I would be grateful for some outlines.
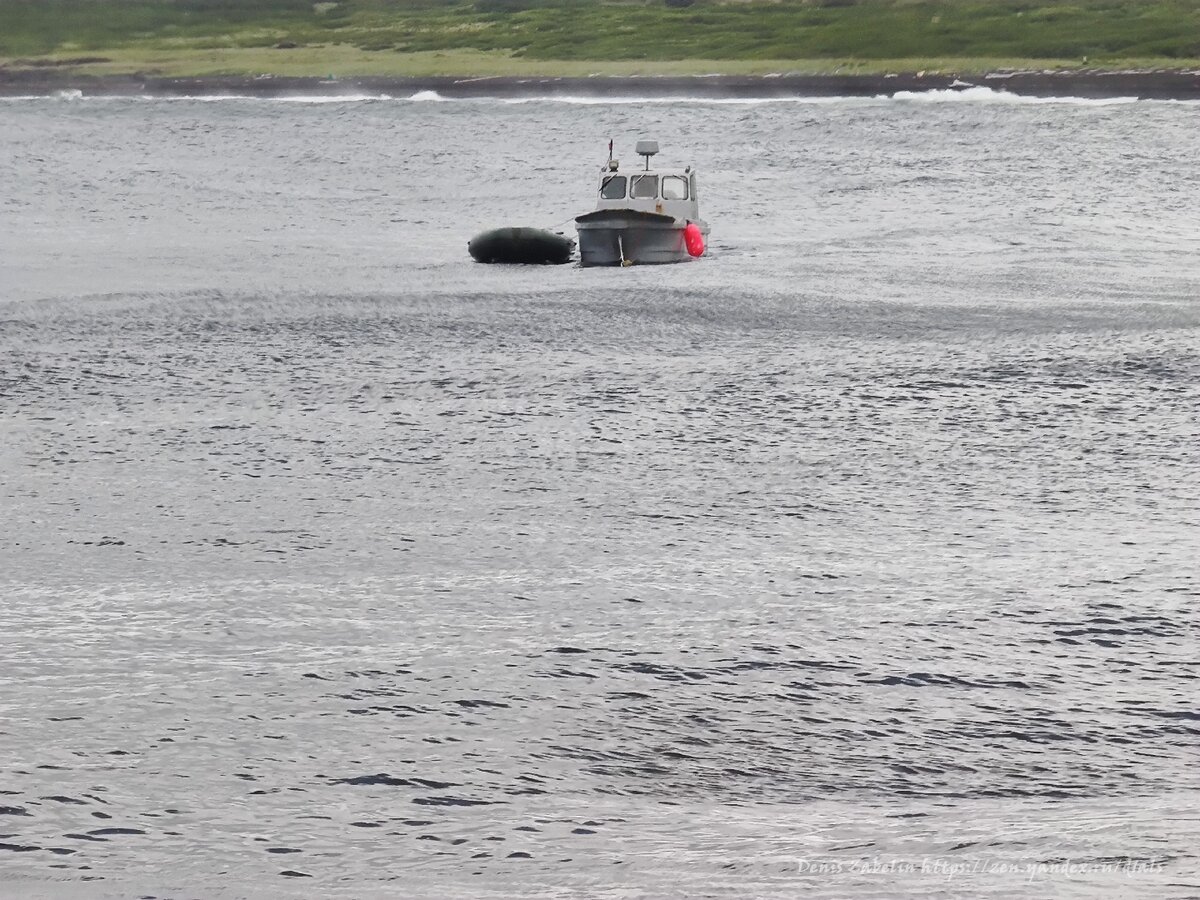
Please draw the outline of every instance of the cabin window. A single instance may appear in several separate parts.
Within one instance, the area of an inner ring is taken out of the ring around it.
[[[662,198],[665,200],[686,200],[688,196],[688,184],[686,178],[679,176],[664,176],[662,180]]]
[[[696,176],[695,172],[692,172],[689,178],[691,195],[693,202],[698,201],[697,187]]]
[[[611,200],[624,199],[626,195],[626,177],[622,175],[610,175],[603,179],[600,191],[600,195],[602,199]]]
[[[657,195],[657,186],[658,176],[654,175],[640,175],[633,178],[631,197],[637,199],[654,199]]]

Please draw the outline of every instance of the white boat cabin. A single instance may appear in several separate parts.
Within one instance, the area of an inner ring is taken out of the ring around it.
[[[699,219],[697,192],[696,173],[690,166],[680,170],[650,170],[650,158],[658,152],[658,144],[654,141],[638,141],[635,151],[645,158],[645,170],[630,172],[619,171],[619,161],[611,158],[601,171],[596,210],[625,209],[669,215],[681,220],[694,221]]]

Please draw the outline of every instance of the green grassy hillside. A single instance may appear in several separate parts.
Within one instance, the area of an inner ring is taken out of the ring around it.
[[[910,61],[925,68],[945,62],[1048,61],[1055,65],[1190,65],[1200,58],[1200,0],[741,0],[734,2],[672,0],[617,2],[602,0],[348,0],[312,3],[307,0],[0,0],[0,58],[10,65],[85,57],[96,71],[156,70],[171,74],[225,72],[401,74],[442,71],[458,74],[687,71],[686,61],[707,61],[696,70],[757,71],[794,63],[797,70],[868,69]]]

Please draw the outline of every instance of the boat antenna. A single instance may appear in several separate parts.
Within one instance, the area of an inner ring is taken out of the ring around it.
[[[611,163],[613,158],[613,140],[610,138],[608,145],[608,162]]]

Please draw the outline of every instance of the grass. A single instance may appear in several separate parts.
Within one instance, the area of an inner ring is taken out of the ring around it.
[[[297,0],[0,0],[0,62],[19,67],[35,62],[104,57],[71,69],[92,74],[139,72],[163,74],[408,75],[762,74],[776,72],[982,71],[999,68],[1179,68],[1196,66],[1200,57],[1200,0],[742,0],[738,2],[699,0],[687,8],[669,8],[660,0],[346,0],[334,3]]]
[[[926,71],[933,73],[979,74],[1007,69],[1078,69],[1079,61],[1008,59],[934,59],[914,58],[898,60],[706,60],[700,59],[624,61],[536,60],[501,53],[464,50],[443,52],[419,51],[399,55],[365,51],[344,45],[306,47],[293,50],[219,48],[203,50],[118,51],[104,61],[70,66],[71,72],[98,76],[136,72],[168,77],[223,75],[333,76],[340,78],[359,76],[383,76],[404,77],[441,76],[585,77],[595,75],[763,75],[781,73],[810,74],[876,74],[905,71]],[[1140,60],[1130,66],[1143,69],[1171,67],[1174,60]]]

